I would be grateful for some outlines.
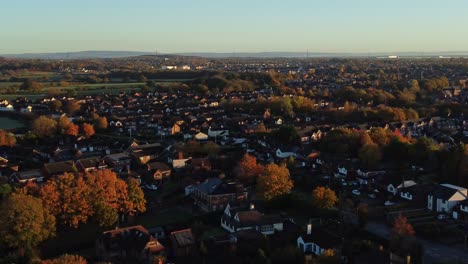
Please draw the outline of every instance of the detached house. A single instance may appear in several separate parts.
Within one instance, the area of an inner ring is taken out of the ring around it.
[[[468,189],[449,184],[441,184],[436,186],[434,190],[428,194],[427,201],[427,208],[434,211],[439,212],[450,212],[458,203],[463,201],[468,198]]]
[[[336,249],[340,249],[342,245],[343,239],[333,234],[322,228],[312,230],[312,224],[307,224],[307,233],[301,236],[297,240],[297,245],[301,252],[305,254],[313,254],[317,256],[321,254],[325,251],[330,249],[334,250]]]
[[[246,201],[248,194],[244,187],[240,184],[234,183],[224,183],[221,179],[217,178],[210,178],[200,184],[193,186],[189,186],[191,190],[191,197],[195,200],[195,204],[199,206],[202,210],[210,212],[211,211],[216,211],[224,209],[228,203],[233,202],[237,202]]]
[[[283,231],[283,218],[279,215],[265,215],[256,210],[253,204],[250,205],[250,207],[234,207],[228,204],[224,211],[223,215],[221,218],[221,227],[231,233],[240,231],[245,230],[255,230],[265,235],[271,235],[278,231]]]
[[[147,171],[152,179],[156,181],[161,181],[170,178],[171,174],[171,168],[167,165],[163,163],[159,162],[154,162],[146,164],[147,170]]]
[[[116,259],[132,259],[141,263],[153,263],[153,258],[158,255],[164,252],[165,248],[157,239],[150,235],[147,229],[140,225],[130,227],[112,230],[104,232],[101,235],[96,241],[96,252],[98,257],[104,260],[109,261]]]
[[[76,162],[76,166],[79,171],[84,172],[88,172],[96,170],[102,170],[107,168],[107,164],[105,164],[104,160],[98,157],[95,157],[91,158],[81,159]]]

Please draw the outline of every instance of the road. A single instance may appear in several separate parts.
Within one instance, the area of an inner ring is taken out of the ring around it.
[[[417,239],[424,247],[424,264],[439,263],[450,261],[459,261],[455,263],[468,263],[468,250],[463,250],[463,248],[458,248],[454,247],[446,246],[442,244],[431,242],[423,239],[417,238]],[[390,237],[391,233],[391,229],[387,225],[374,222],[369,222],[366,227],[366,230],[376,235],[386,239]]]

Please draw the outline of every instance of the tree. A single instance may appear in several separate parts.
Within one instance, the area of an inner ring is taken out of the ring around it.
[[[328,209],[333,208],[336,203],[337,203],[338,199],[334,191],[329,188],[323,187],[318,187],[313,190],[312,195],[312,202],[315,207],[321,209]]]
[[[23,82],[23,83],[20,87],[20,89],[30,91],[40,91],[42,88],[43,87],[42,84],[36,81],[30,80],[32,79],[28,79]]]
[[[13,134],[3,130],[0,130],[0,146],[2,146],[13,147],[16,143],[16,138]]]
[[[88,138],[92,137],[95,133],[95,131],[93,125],[92,125],[88,123],[83,123],[82,125],[82,129],[83,135],[87,138]]]
[[[363,228],[366,226],[368,219],[368,205],[364,203],[361,203],[357,208],[357,213],[359,225],[362,229]]]
[[[62,102],[59,100],[55,100],[51,101],[49,105],[51,109],[51,110],[55,111],[59,111],[62,107]]]
[[[64,112],[70,115],[72,115],[76,113],[81,107],[77,100],[70,100],[69,101],[68,100],[63,108]]]
[[[190,141],[188,141],[184,146],[184,152],[187,156],[191,156],[195,154],[195,153],[200,151],[201,150],[201,146],[199,142],[192,140]]]
[[[257,160],[255,156],[250,155],[247,153],[245,153],[240,162],[238,166],[238,177],[244,182],[248,183],[252,183],[256,181],[257,177],[261,175],[264,171],[265,167],[260,164],[257,163]]]
[[[135,212],[139,212],[141,213],[146,211],[146,200],[143,192],[140,186],[139,187],[140,184],[136,179],[132,178],[128,178],[127,183],[128,198],[130,206],[128,214],[132,214]]]
[[[293,145],[299,143],[300,139],[300,138],[294,126],[283,126],[278,129],[279,130],[274,131],[272,135],[276,140],[282,144],[290,145],[292,144]]]
[[[38,118],[34,120],[32,125],[32,129],[35,134],[40,137],[52,136],[56,131],[57,127],[57,121],[51,118],[49,118],[45,116],[39,116]]]
[[[72,255],[66,254],[56,258],[42,261],[41,264],[87,264],[87,260],[82,257],[78,255]]]
[[[45,207],[62,223],[68,226],[76,228],[82,223],[86,223],[88,219],[92,214],[92,209],[90,203],[90,190],[83,177],[74,175],[70,173],[65,173],[65,174],[54,178],[46,182],[46,184],[39,190],[39,196],[41,197]]]
[[[57,122],[57,127],[58,131],[60,134],[64,134],[68,127],[72,122],[69,118],[63,115],[63,116],[60,117]]]
[[[359,152],[359,158],[362,163],[368,168],[371,168],[377,164],[382,158],[382,154],[378,145],[373,143],[371,144],[367,144],[362,147]]]
[[[105,170],[101,170],[90,172],[86,174],[86,181],[90,189],[90,195],[94,198],[90,201],[94,210],[96,221],[102,226],[109,226],[115,223],[118,219],[118,213],[126,213],[131,211],[135,206],[130,202],[126,182],[116,177],[116,173],[107,169]]]
[[[279,166],[274,164],[267,165],[263,174],[258,177],[257,191],[264,199],[269,200],[287,194],[289,194],[293,186],[293,182],[291,178],[288,170],[285,164]]]
[[[105,117],[100,117],[96,119],[95,124],[96,129],[101,130],[107,129],[108,125],[107,118]]]
[[[0,201],[6,198],[12,193],[13,189],[10,184],[6,183],[2,184],[0,184]]]
[[[36,246],[43,241],[54,236],[55,232],[55,218],[44,208],[41,200],[39,199],[23,193],[14,193],[3,201],[0,207],[0,241],[9,247],[17,249],[23,254],[25,250],[29,250]]]
[[[79,133],[79,126],[72,123],[70,123],[67,127],[64,133],[64,134],[77,137]]]
[[[316,264],[336,264],[340,263],[339,257],[338,257],[333,249],[327,249],[318,256],[313,263]]]
[[[393,226],[393,230],[392,228],[393,233],[399,237],[412,236],[416,233],[415,232],[411,224],[407,222],[407,218],[400,214],[395,220]]]
[[[203,145],[203,152],[207,153],[210,157],[215,156],[217,155],[220,149],[220,146],[217,144],[211,141],[207,142]]]

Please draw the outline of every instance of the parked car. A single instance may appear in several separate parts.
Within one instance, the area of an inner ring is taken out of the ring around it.
[[[386,206],[396,205],[395,204],[395,203],[390,201],[387,201],[383,204]]]
[[[371,193],[367,195],[369,196],[367,197],[374,199],[376,199],[376,194],[372,193]]]
[[[352,191],[352,194],[355,195],[360,195],[361,194],[360,191],[355,189],[355,190]]]
[[[438,216],[437,214],[437,219],[440,220],[448,220],[449,218],[449,216],[445,214],[439,214]]]
[[[156,186],[152,184],[150,185],[146,185],[142,187],[150,190],[157,190],[157,186]]]

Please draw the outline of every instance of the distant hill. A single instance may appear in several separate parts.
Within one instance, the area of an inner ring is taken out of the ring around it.
[[[183,56],[193,56],[211,58],[230,58],[234,57],[251,58],[295,58],[316,57],[370,57],[386,57],[392,55],[402,57],[447,57],[468,56],[468,51],[460,51],[458,52],[402,52],[386,53],[382,52],[376,53],[342,53],[302,52],[269,52],[247,53],[219,53],[203,52],[181,53],[165,54],[165,55],[170,56],[176,55]],[[97,58],[121,58],[148,55],[155,55],[155,52],[122,51],[82,51],[78,52],[41,53],[6,54],[0,56],[8,58],[42,59],[74,59]],[[164,54],[157,54],[163,57]]]

